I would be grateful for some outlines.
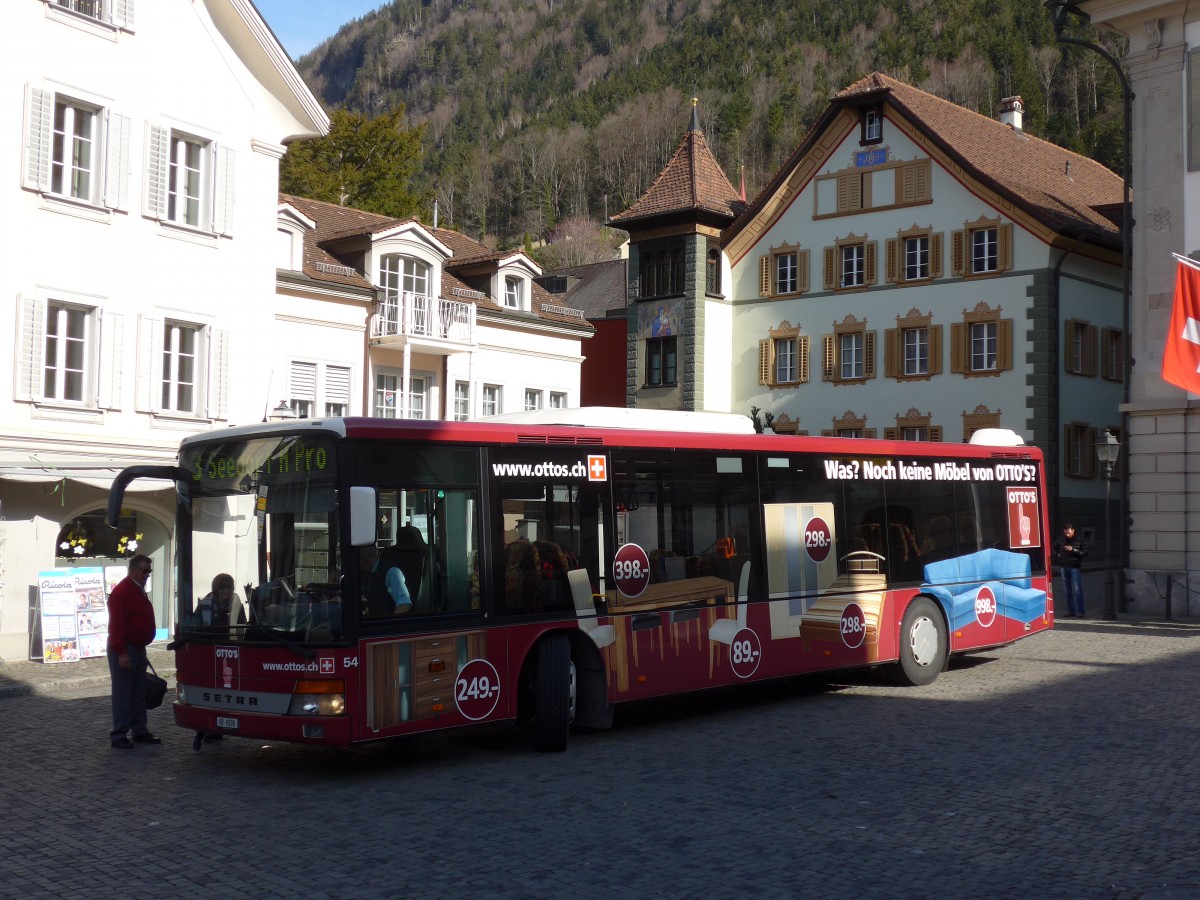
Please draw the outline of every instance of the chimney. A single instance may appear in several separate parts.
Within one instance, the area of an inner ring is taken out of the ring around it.
[[[1013,96],[1002,99],[1000,105],[1000,122],[1009,126],[1019,132],[1023,130],[1023,102],[1021,96]]]

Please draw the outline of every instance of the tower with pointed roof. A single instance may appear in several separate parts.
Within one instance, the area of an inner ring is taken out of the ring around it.
[[[612,218],[609,223],[629,233],[627,406],[689,410],[728,409],[728,338],[732,315],[722,292],[721,231],[732,223],[746,205],[716,161],[699,123],[698,101],[693,99],[690,127],[673,156],[649,188],[632,206]]]

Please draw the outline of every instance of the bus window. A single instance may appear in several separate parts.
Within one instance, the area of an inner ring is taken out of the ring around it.
[[[714,577],[729,582],[736,594],[743,566],[750,564],[750,593],[761,579],[761,559],[757,503],[755,458],[727,454],[678,450],[667,452],[648,450],[613,454],[614,499],[619,520],[619,542],[639,545],[650,561],[650,583]]]
[[[493,522],[497,523],[493,539],[495,593],[499,613],[510,615],[570,611],[574,605],[567,573],[573,569],[586,569],[593,586],[598,586],[603,570],[600,554],[604,531],[602,483],[588,481],[586,455],[574,450],[521,449],[493,450],[491,470],[496,479],[493,494]]]
[[[376,487],[379,500],[377,532],[378,561],[374,569],[399,568],[412,602],[407,611],[388,608],[369,572],[356,574],[356,588],[366,621],[471,612],[481,609],[479,583],[479,449],[472,447],[419,445],[390,442],[354,444],[350,449],[354,483]],[[375,608],[365,600],[368,590],[376,594]]]
[[[378,559],[362,573],[363,613],[368,618],[469,612],[480,608],[478,582],[477,491],[451,488],[411,487],[379,490]]]

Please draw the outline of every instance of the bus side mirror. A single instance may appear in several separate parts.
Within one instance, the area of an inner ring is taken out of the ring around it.
[[[377,514],[377,497],[375,488],[364,486],[350,486],[350,545],[357,547],[372,545],[376,542]]]

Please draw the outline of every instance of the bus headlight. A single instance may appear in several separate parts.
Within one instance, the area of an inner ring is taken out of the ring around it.
[[[302,681],[298,683],[289,705],[288,714],[299,716],[339,716],[345,713],[344,681]]]
[[[177,681],[177,700],[182,704],[187,704],[186,693],[186,689],[185,685]]]

